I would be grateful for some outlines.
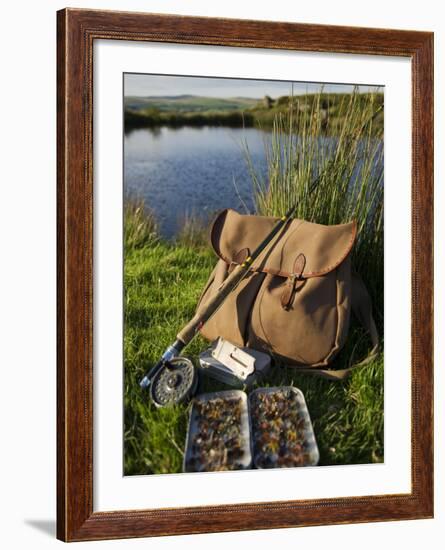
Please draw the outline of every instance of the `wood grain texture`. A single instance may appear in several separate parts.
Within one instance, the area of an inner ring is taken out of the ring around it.
[[[424,32],[190,17],[67,9],[58,12],[57,94],[58,248],[58,300],[57,537],[64,541],[122,538],[225,531],[264,529],[326,524],[379,521],[433,517],[433,328],[432,324],[433,268],[433,34]],[[412,60],[412,152],[412,417],[412,491],[408,494],[214,506],[159,510],[120,511],[111,513],[93,512],[93,397],[93,321],[93,248],[92,83],[93,41],[99,39],[107,39],[217,45],[234,47],[273,48],[290,50],[402,56]]]

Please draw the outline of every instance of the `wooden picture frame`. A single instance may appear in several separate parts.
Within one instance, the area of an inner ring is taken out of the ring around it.
[[[58,48],[57,59],[58,226],[58,300],[57,537],[64,541],[87,540],[294,527],[299,526],[427,518],[433,516],[433,230],[433,34],[426,32],[192,17],[69,9],[57,13]],[[98,39],[212,45],[406,57],[412,64],[412,360],[411,493],[401,494],[163,509],[93,512],[93,164],[92,157],[93,103],[93,42]]]

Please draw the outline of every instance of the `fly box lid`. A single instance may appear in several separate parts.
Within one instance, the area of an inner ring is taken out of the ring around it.
[[[202,372],[215,379],[234,387],[250,387],[259,379],[263,377],[270,371],[271,359],[268,354],[249,348],[236,346],[221,338],[212,343],[211,347],[200,354],[199,359],[200,368]]]

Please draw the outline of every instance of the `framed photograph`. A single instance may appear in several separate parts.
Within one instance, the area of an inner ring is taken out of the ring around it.
[[[433,517],[433,268],[433,34],[424,32],[70,9],[58,11],[58,498],[57,537],[63,541],[90,540],[424,518]]]

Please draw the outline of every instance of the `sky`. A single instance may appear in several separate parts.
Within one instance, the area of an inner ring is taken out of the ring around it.
[[[292,84],[288,81],[256,80],[198,77],[154,75],[127,73],[124,76],[124,93],[126,97],[131,96],[173,96],[186,94],[192,95],[223,98],[232,97],[239,97],[260,98],[268,95],[273,98],[292,94]],[[317,92],[321,88],[321,83],[294,83],[293,91],[294,95]],[[324,84],[324,92],[352,92],[353,85],[337,84]],[[376,86],[360,86],[359,90],[363,92],[375,90]]]

